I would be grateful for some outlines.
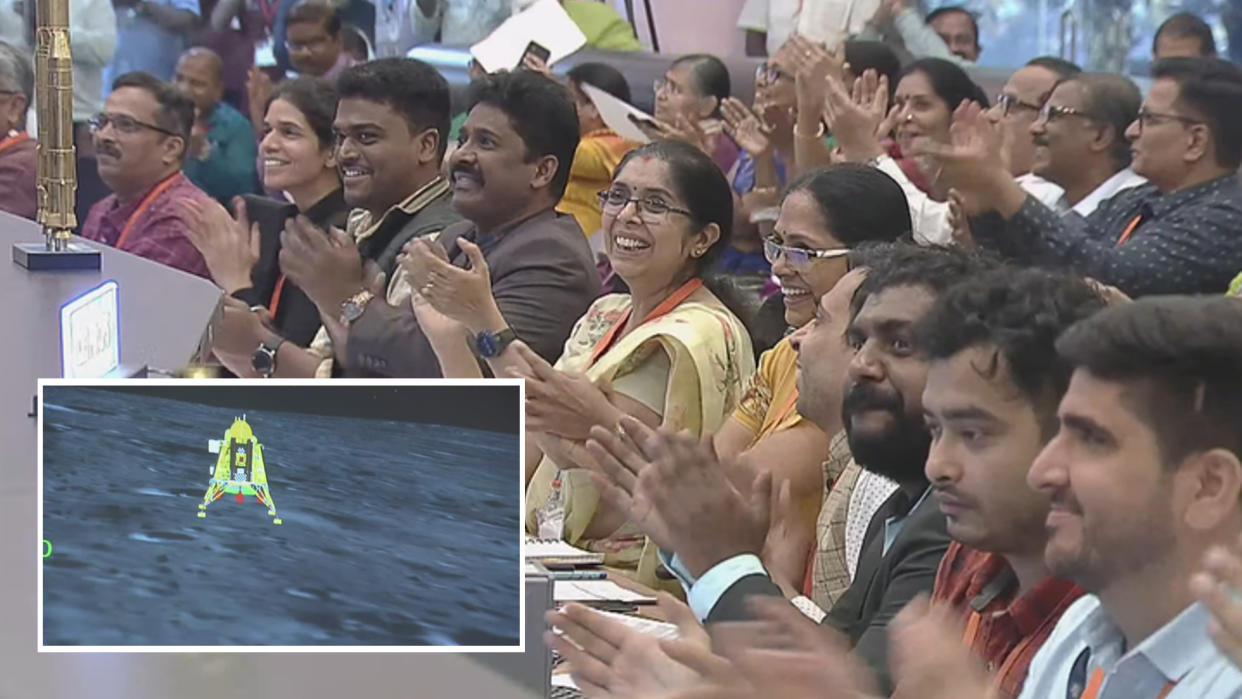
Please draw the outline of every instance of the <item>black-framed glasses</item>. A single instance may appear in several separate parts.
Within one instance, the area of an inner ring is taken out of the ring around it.
[[[178,137],[183,135],[153,124],[147,123],[122,114],[109,114],[101,112],[91,116],[87,123],[93,131],[102,130],[110,124],[119,132],[129,134],[135,133],[142,128],[149,129],[170,136]]]
[[[1140,133],[1144,127],[1149,126],[1157,125],[1162,122],[1173,121],[1178,121],[1185,125],[1196,125],[1206,123],[1201,120],[1174,114],[1154,112],[1144,108],[1139,111],[1136,118]]]
[[[767,237],[764,241],[764,257],[770,263],[775,264],[779,259],[784,258],[787,264],[795,269],[804,269],[810,266],[814,259],[830,259],[846,256],[850,253],[850,249],[844,248],[821,250],[787,247],[780,244],[775,238]]]
[[[671,206],[657,196],[649,195],[634,197],[629,191],[621,189],[607,189],[599,192],[598,197],[602,211],[615,216],[631,202],[635,203],[639,215],[646,220],[656,221],[661,220],[670,213],[680,214],[689,217],[694,217],[691,211]]]
[[[1026,110],[1038,113],[1041,109],[1041,105],[1031,103],[1022,100],[1015,96],[1004,93],[1001,93],[996,96],[995,102],[1000,109],[1003,116],[1008,117],[1016,110]]]
[[[1064,117],[1076,116],[1091,120],[1095,120],[1094,116],[1085,111],[1074,108],[1046,103],[1039,111],[1039,120],[1050,123]]]

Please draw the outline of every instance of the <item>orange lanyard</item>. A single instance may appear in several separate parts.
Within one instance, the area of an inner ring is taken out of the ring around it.
[[[19,133],[9,136],[0,141],[0,153],[23,142],[30,138],[28,133],[23,131]]]
[[[999,670],[994,676],[994,682],[997,686],[1008,674],[1023,655],[1029,645],[1034,641],[1036,634],[1031,634],[1026,637],[1013,649],[1007,655]],[[972,611],[968,619],[963,638],[965,645],[972,650],[978,637],[982,619],[982,615],[977,611]]]
[[[1093,672],[1089,682],[1080,699],[1097,699],[1105,678],[1105,671],[1101,668],[1096,668]],[[1165,699],[1171,692],[1178,683],[1178,681],[1171,681],[1166,683],[1161,692],[1157,695],[1156,699]]]
[[[642,321],[644,324],[660,317],[671,311],[702,286],[702,280],[697,277],[688,281],[675,291],[662,302]],[[626,324],[632,311],[632,305],[630,306],[597,343],[592,353],[589,364],[593,365],[603,353],[609,349],[618,333]]]
[[[136,224],[137,221],[157,197],[170,187],[174,181],[181,173],[179,172],[167,178],[156,186],[141,202],[127,220],[114,246],[117,249],[121,249],[124,243]]]
[[[269,312],[271,317],[275,319],[279,307],[286,278],[285,274],[281,272],[275,285],[269,304]]]
[[[1123,230],[1117,241],[1117,245],[1121,245],[1127,242],[1142,221],[1142,213],[1133,218]]]

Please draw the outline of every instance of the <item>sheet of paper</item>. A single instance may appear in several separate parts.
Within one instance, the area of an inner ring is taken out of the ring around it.
[[[550,540],[527,537],[525,544],[525,559],[546,559],[596,561],[602,563],[603,555],[575,547],[561,540]]]
[[[648,143],[651,139],[630,120],[631,114],[639,119],[650,120],[654,119],[640,110],[608,93],[584,82],[581,86],[583,91],[594,104],[605,124],[623,138],[642,144]]]
[[[642,603],[654,602],[656,598],[638,594],[607,580],[565,581],[555,581],[554,596],[554,602],[600,602],[604,601]]]
[[[594,613],[619,621],[628,627],[645,634],[664,639],[675,639],[679,637],[679,631],[676,625],[630,614],[624,614],[596,609]]]
[[[487,37],[470,48],[470,52],[487,72],[516,69],[523,57],[532,40],[550,51],[547,62],[549,66],[573,53],[586,44],[586,37],[565,11],[558,0],[539,0],[527,9],[509,18]]]

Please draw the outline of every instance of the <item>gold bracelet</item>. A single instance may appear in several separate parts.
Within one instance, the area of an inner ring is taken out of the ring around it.
[[[808,140],[819,140],[824,137],[826,130],[825,123],[821,120],[818,125],[818,132],[813,136],[802,133],[795,124],[794,133],[796,137]]]

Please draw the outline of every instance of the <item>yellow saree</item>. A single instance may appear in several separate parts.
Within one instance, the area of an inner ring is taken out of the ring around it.
[[[599,298],[575,326],[556,365],[560,370],[585,374],[590,380],[616,382],[634,371],[665,371],[662,424],[701,435],[714,433],[733,410],[755,365],[749,335],[740,320],[705,288],[701,288],[667,313],[648,321],[618,340],[592,364],[591,359],[595,347],[615,323],[623,321],[632,299],[620,293]],[[526,502],[526,529],[532,535],[540,533],[540,514],[556,494],[564,506],[564,522],[561,537],[573,545],[606,554],[605,564],[621,569],[642,583],[654,587],[670,588],[670,581],[657,579],[655,572],[659,564],[655,549],[633,523],[626,523],[605,539],[585,540],[583,535],[595,514],[600,498],[587,470],[571,465],[560,466],[544,455],[528,487]],[[657,350],[667,354],[668,363],[648,361]]]

